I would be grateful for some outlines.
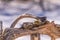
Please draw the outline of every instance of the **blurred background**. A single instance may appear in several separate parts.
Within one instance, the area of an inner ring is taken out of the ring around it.
[[[47,18],[47,20],[51,21],[55,21],[56,24],[60,24],[60,0],[0,0],[0,21],[3,21],[3,29],[8,28],[9,28],[12,23],[16,18],[22,14],[26,13],[31,14],[37,16],[46,16]],[[18,26],[21,24],[17,23],[17,27]],[[22,22],[22,21],[21,20],[21,22]],[[44,39],[44,38],[43,37],[43,39]],[[49,38],[48,37],[48,39],[49,39]],[[23,39],[22,38],[22,40],[23,40]],[[47,40],[47,39],[46,38],[46,40]]]
[[[47,18],[47,20],[52,21],[52,20],[55,21],[56,24],[60,24],[59,19],[60,21],[60,0],[0,0],[0,20],[4,22],[3,23],[4,29],[8,27],[10,27],[11,23],[20,15],[26,13],[31,14],[37,16],[46,16]]]

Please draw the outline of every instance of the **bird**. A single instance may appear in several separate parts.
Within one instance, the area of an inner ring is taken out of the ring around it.
[[[32,29],[33,27],[33,23],[31,22],[25,22],[22,24],[22,28],[25,29]]]

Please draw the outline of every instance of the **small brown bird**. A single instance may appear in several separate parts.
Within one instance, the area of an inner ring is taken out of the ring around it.
[[[22,28],[25,29],[29,29],[33,28],[33,23],[29,22],[25,22],[24,24],[23,22]]]

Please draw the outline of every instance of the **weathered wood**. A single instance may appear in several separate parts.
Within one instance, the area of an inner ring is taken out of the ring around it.
[[[51,37],[51,40],[55,40],[55,38],[53,37]]]
[[[31,40],[40,40],[40,34],[45,34],[50,36],[51,38],[51,40],[55,40],[55,38],[59,38],[60,36],[60,28],[56,27],[57,26],[53,23],[55,22],[49,22],[46,24],[36,27],[32,27],[32,29],[28,29],[18,28],[14,28],[14,27],[16,24],[20,19],[28,17],[29,18],[35,18],[36,20],[36,17],[34,16],[28,15],[24,15],[26,16],[21,16],[16,19],[11,26],[11,28],[5,30],[3,36],[3,40],[13,40],[19,37],[26,35],[31,35]]]
[[[32,34],[31,36],[31,40],[40,40],[40,34]]]

